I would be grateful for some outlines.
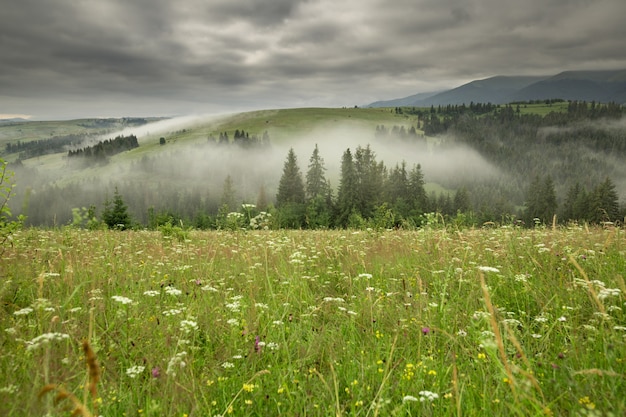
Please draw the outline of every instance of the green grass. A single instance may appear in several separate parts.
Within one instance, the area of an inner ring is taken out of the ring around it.
[[[98,406],[98,414],[115,416],[314,415],[378,416],[403,415],[623,415],[626,411],[624,281],[626,242],[623,231],[581,228],[525,230],[506,228],[457,231],[425,228],[416,232],[321,231],[191,232],[187,241],[171,240],[157,232],[129,232],[29,229],[16,234],[2,256],[0,292],[0,416],[67,415],[68,399],[55,407],[51,393],[37,399],[46,384],[60,384],[89,407]],[[87,393],[88,380],[82,344],[87,339],[96,355],[101,373],[94,402]],[[46,341],[36,338],[44,334],[57,334]],[[427,391],[438,395],[431,402]]]

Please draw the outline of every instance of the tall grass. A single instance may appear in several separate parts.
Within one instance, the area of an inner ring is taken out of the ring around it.
[[[337,231],[191,232],[187,241],[172,240],[156,232],[127,232],[29,229],[16,234],[1,263],[0,309],[0,416],[68,415],[82,405],[85,415],[123,416],[308,415],[364,416],[417,415],[625,415],[626,333],[625,299],[626,243],[622,230],[569,228],[528,230],[501,228],[485,230]],[[40,396],[42,389],[56,392],[58,403],[49,395]]]

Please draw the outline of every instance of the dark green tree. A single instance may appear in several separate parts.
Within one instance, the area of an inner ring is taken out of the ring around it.
[[[532,225],[538,222],[545,224],[551,224],[554,215],[557,213],[557,203],[555,187],[552,179],[549,175],[542,180],[537,174],[531,182],[527,190],[526,197],[526,207],[524,213],[524,219],[528,225]]]
[[[294,150],[290,147],[283,169],[283,173],[280,179],[276,199],[276,207],[278,211],[278,222],[281,227],[296,228],[300,228],[304,225],[305,209],[305,190],[304,183]]]
[[[354,211],[358,214],[357,206],[358,202],[358,179],[351,151],[348,147],[342,156],[340,180],[337,198],[337,206],[336,225],[340,227],[347,227],[350,216]]]
[[[384,189],[384,199],[389,204],[391,209],[394,213],[402,218],[407,219],[410,215],[410,208],[408,200],[409,192],[409,179],[405,160],[401,164],[397,164],[389,173],[386,179]]]
[[[221,199],[221,206],[228,212],[232,212],[237,210],[236,194],[231,176],[228,174],[224,181]]]
[[[316,144],[313,152],[309,161],[308,170],[306,174],[306,199],[309,200],[313,199],[319,196],[324,197],[327,195],[327,189],[328,184],[325,177],[325,173],[326,169],[324,165],[324,161],[321,157],[319,153],[318,145]]]
[[[382,162],[377,164],[375,154],[368,144],[365,148],[358,146],[355,152],[354,159],[354,164],[357,180],[357,209],[363,218],[368,219],[373,217],[377,206],[382,203],[382,196],[385,168]]]
[[[606,177],[606,179],[594,189],[590,200],[591,204],[590,210],[591,218],[590,220],[594,223],[600,223],[608,221],[612,222],[619,219],[619,198],[614,185],[610,178]]]
[[[412,216],[416,218],[423,215],[428,210],[429,204],[428,197],[425,188],[424,176],[421,169],[421,165],[419,164],[413,166],[409,174],[409,181],[408,198],[409,206],[411,210]]]
[[[453,206],[454,212],[460,212],[464,213],[471,210],[471,203],[469,193],[465,187],[460,187],[455,194],[453,202]]]
[[[102,215],[102,221],[106,224],[109,229],[126,230],[131,228],[132,224],[128,209],[119,192],[117,186],[115,189],[113,201],[111,203],[107,198]]]
[[[300,169],[297,163],[297,158],[293,149],[294,148],[290,148],[283,169],[283,173],[280,179],[276,198],[277,208],[289,203],[303,204],[305,201],[305,188]]]

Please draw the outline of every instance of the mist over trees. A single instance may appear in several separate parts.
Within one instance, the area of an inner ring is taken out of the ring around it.
[[[169,140],[160,141],[162,151],[110,165],[111,175],[83,176],[80,181],[64,182],[60,177],[44,177],[35,169],[16,163],[12,167],[23,186],[13,202],[12,212],[25,214],[30,225],[57,226],[72,223],[73,209],[88,207],[108,227],[156,227],[167,224],[201,228],[246,227],[331,228],[360,227],[419,227],[433,219],[428,213],[439,213],[442,220],[460,225],[479,225],[490,222],[526,225],[550,224],[555,216],[559,223],[571,221],[596,223],[622,221],[626,212],[620,200],[626,198],[626,129],[622,107],[612,104],[569,102],[565,112],[525,113],[526,102],[508,105],[475,104],[424,109],[396,108],[391,111],[414,119],[413,127],[377,125],[371,132],[347,133],[339,139],[321,135],[310,141],[294,139],[288,149],[271,143],[267,131],[260,135],[237,129],[232,133],[224,132],[188,147],[169,147]],[[90,164],[75,167],[69,162],[77,156],[96,153],[107,158],[117,152],[141,146],[136,137],[122,136],[68,152],[68,169],[86,169]]]

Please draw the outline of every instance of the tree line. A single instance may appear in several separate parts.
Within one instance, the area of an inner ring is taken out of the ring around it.
[[[121,136],[121,135],[111,139],[100,141],[95,145],[68,151],[67,156],[69,158],[83,158],[98,161],[104,161],[109,157],[119,153],[139,147],[138,139],[135,135]]]

